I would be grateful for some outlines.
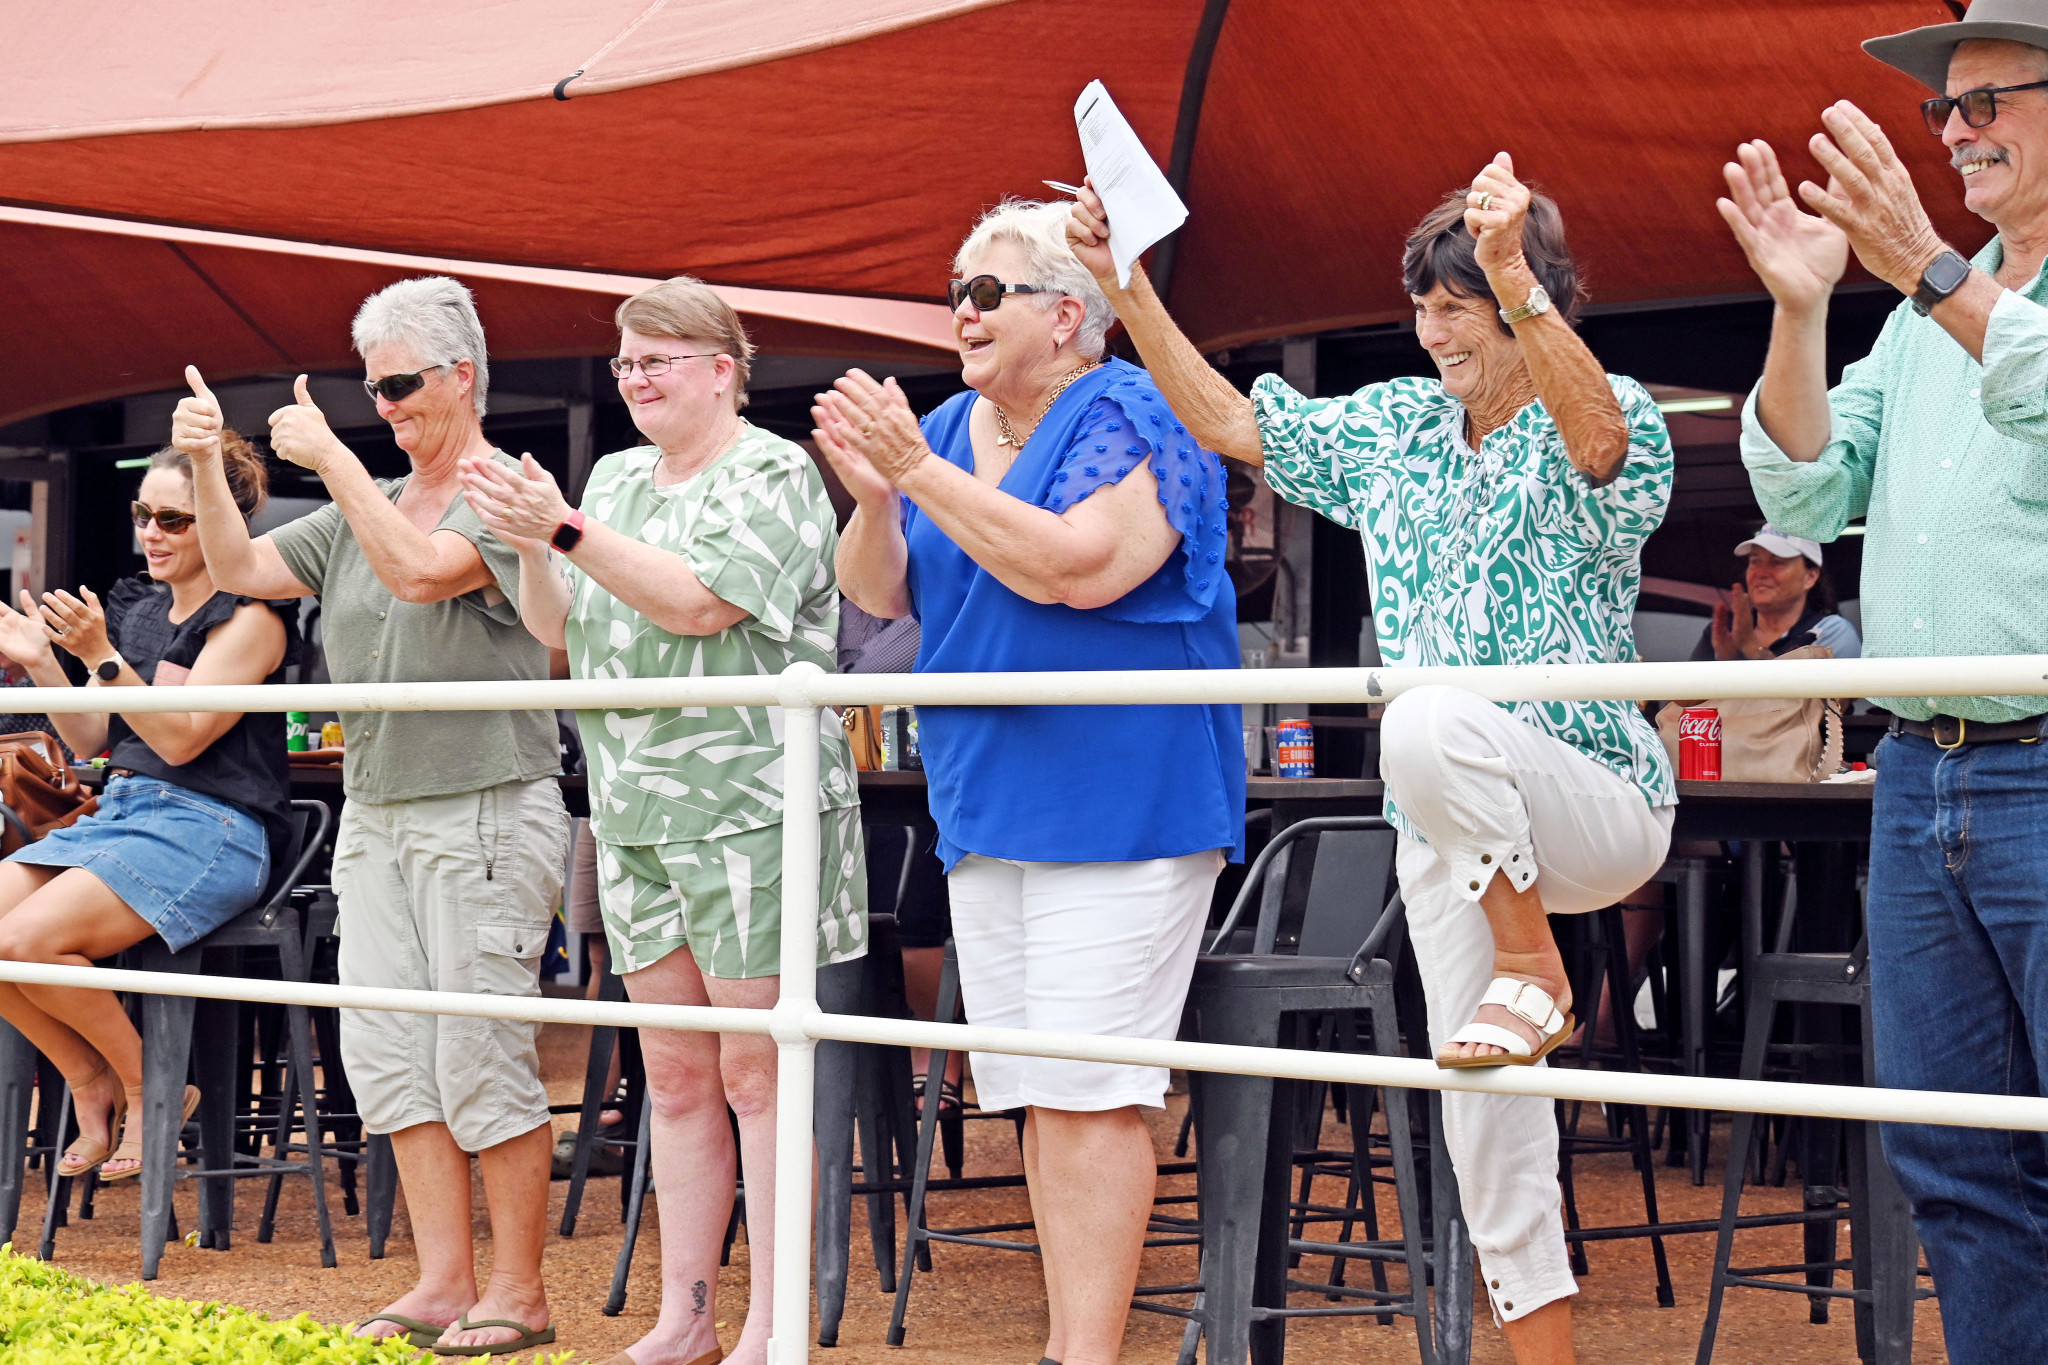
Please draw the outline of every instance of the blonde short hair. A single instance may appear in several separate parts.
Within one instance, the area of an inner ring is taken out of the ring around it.
[[[1077,353],[1087,359],[1098,359],[1104,351],[1106,334],[1116,314],[1091,272],[1076,259],[1066,241],[1066,228],[1072,213],[1068,203],[1007,199],[983,215],[957,250],[953,265],[956,274],[963,272],[967,261],[997,242],[1011,242],[1025,253],[1027,279],[1008,282],[1030,284],[1053,293],[1021,296],[1043,311],[1053,306],[1060,294],[1072,297],[1083,303],[1086,316],[1071,341]]]
[[[677,275],[625,300],[615,312],[615,324],[622,332],[629,329],[643,335],[711,343],[735,361],[735,409],[745,407],[753,347],[735,309],[711,287],[694,277]]]

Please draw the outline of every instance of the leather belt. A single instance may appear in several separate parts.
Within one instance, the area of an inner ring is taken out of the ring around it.
[[[2039,743],[2048,724],[2048,713],[2018,721],[1998,723],[1982,723],[1945,715],[1937,715],[1929,723],[1894,716],[1890,728],[1891,733],[1904,733],[1930,740],[1942,749],[1955,749],[1967,744],[2006,742]]]

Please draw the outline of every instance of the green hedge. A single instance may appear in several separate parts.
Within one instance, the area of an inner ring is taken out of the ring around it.
[[[350,1337],[345,1328],[321,1323],[304,1314],[283,1322],[231,1305],[156,1297],[140,1284],[117,1287],[97,1285],[42,1261],[14,1254],[10,1245],[0,1245],[0,1360],[9,1365],[243,1365],[389,1365],[426,1360],[400,1336],[379,1343]],[[545,1361],[568,1361],[567,1352]],[[538,1354],[533,1365],[545,1365]]]

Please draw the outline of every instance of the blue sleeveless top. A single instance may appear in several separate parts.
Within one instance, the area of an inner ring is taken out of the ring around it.
[[[922,633],[916,672],[962,672],[1229,669],[1240,667],[1234,590],[1225,569],[1229,514],[1221,458],[1195,444],[1144,370],[1115,359],[1071,384],[1040,423],[998,486],[1013,496],[1058,514],[1147,462],[1181,544],[1157,573],[1113,604],[1088,610],[1025,600],[979,566],[909,500],[903,500],[909,588]],[[1226,849],[1234,862],[1243,857],[1245,785],[1240,706],[1226,705],[931,707],[919,710],[921,741],[940,858],[948,870],[969,853],[1022,861],[1123,862]],[[975,392],[950,398],[923,421],[924,435],[938,456],[972,473],[969,419]]]

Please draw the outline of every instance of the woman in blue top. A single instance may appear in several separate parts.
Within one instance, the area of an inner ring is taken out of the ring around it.
[[[1228,515],[1220,457],[1196,445],[1143,370],[1101,356],[1112,313],[1102,291],[1065,245],[1066,206],[1010,201],[985,216],[960,248],[950,293],[965,382],[971,387],[918,423],[898,387],[853,370],[814,409],[817,441],[859,503],[836,560],[842,591],[868,613],[920,619],[919,672],[1237,668],[1235,601],[1223,564]],[[964,1003],[975,1024],[1171,1039],[1175,1035],[1217,872],[1241,851],[1244,790],[1238,706],[931,707],[920,710],[923,756],[949,884]],[[983,1108],[1027,1107],[1024,1156],[1045,1266],[1051,1323],[1045,1356],[1070,1365],[1116,1360],[1155,1184],[1154,1148],[1139,1109],[1163,1106],[1166,1071],[976,1053],[971,1061]]]

